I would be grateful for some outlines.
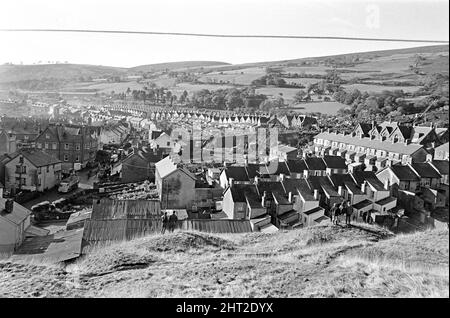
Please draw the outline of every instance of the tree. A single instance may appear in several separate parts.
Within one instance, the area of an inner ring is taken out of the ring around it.
[[[299,90],[294,96],[294,101],[295,103],[299,103],[306,97],[307,93],[303,90]]]

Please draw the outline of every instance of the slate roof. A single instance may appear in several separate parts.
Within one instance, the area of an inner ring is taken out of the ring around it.
[[[322,158],[306,158],[305,161],[308,170],[326,170],[326,166]]]
[[[367,178],[366,181],[367,182],[371,185],[378,191],[383,191],[387,189],[385,189],[383,184],[379,179],[375,177],[376,178]]]
[[[303,159],[300,159],[296,160],[287,160],[286,163],[290,172],[293,173],[303,173],[304,170],[307,170],[307,167]]]
[[[416,172],[418,173],[421,178],[436,178],[440,179],[441,177],[441,175],[427,162],[425,163],[412,163],[411,165]]]
[[[226,175],[227,179],[232,178],[237,181],[250,181],[249,176],[248,178],[247,172],[244,166],[230,166],[226,168],[225,167],[224,171]]]
[[[309,187],[307,182],[303,179],[292,179],[286,178],[282,183],[286,192],[287,193],[292,192],[294,196],[296,193],[300,194],[306,201],[310,201],[314,200],[314,195],[313,197],[312,191]]]
[[[376,178],[376,176],[374,172],[370,171],[354,171],[351,175],[358,186],[359,186],[367,179]]]
[[[281,182],[277,181],[260,181],[258,185],[257,186],[258,193],[261,198],[265,192],[269,195],[275,192],[277,192],[283,195],[285,195],[285,191],[283,186]]]
[[[399,180],[412,181],[420,181],[420,178],[409,165],[394,165],[390,167]]]
[[[353,183],[354,185],[354,182],[352,178],[349,174],[331,174],[330,177],[332,183],[336,188],[339,186],[344,186],[346,182],[347,183]]]
[[[448,175],[449,173],[449,161],[443,160],[433,160],[432,163],[437,169],[438,170],[440,174],[444,175]]]
[[[257,190],[255,185],[251,184],[234,184],[233,186],[228,188],[231,192],[232,197],[234,202],[247,202],[247,198],[246,195],[249,194],[257,194]],[[250,196],[251,199],[254,196]]]
[[[12,155],[10,155],[11,159],[11,160],[15,158],[20,155],[21,155],[32,163],[34,166],[39,167],[47,166],[55,164],[61,163],[62,161],[42,151],[33,149],[34,150],[21,150]]]
[[[347,165],[346,164],[345,159],[340,156],[325,156],[324,155],[323,160],[325,163],[327,168],[336,169],[347,169]]]

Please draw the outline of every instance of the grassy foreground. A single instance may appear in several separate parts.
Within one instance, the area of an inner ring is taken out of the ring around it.
[[[283,231],[273,234],[256,233],[233,235],[211,235],[195,232],[179,232],[171,234],[150,236],[126,242],[92,248],[85,257],[65,267],[45,264],[16,264],[6,261],[0,263],[0,297],[449,297],[449,234],[447,230],[433,230],[414,234],[395,236],[379,227],[347,227],[319,226],[291,231]]]

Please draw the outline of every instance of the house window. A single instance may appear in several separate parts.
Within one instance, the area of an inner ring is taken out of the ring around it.
[[[48,134],[46,134],[45,137],[46,139],[50,139],[50,135]]]
[[[67,161],[69,160],[69,156],[66,154],[64,154],[64,161],[68,162]]]
[[[78,162],[80,161],[80,157],[78,156],[76,156],[75,161]]]
[[[49,149],[49,144],[47,143],[45,143],[45,149]]]
[[[48,165],[46,168],[46,172],[49,173],[50,171],[48,170],[50,170]]]
[[[16,173],[22,174],[20,173],[26,173],[26,166],[18,165],[16,165]]]
[[[167,144],[167,146],[170,146],[170,141],[168,141]]]
[[[76,144],[76,150],[80,150],[80,144]]]
[[[53,143],[52,145],[52,149],[56,150],[57,148],[57,143]]]
[[[65,145],[65,150],[68,150],[69,149],[69,145],[67,142]]]
[[[38,143],[36,144],[38,149],[41,149],[42,147],[42,143]]]

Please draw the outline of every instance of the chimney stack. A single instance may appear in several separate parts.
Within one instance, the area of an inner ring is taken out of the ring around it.
[[[229,187],[232,188],[234,184],[234,178],[229,178]]]
[[[341,185],[339,186],[338,187],[338,192],[340,196],[343,196],[343,186]]]
[[[288,195],[288,200],[291,204],[293,202],[292,199],[292,192],[289,192]]]
[[[279,181],[283,182],[285,179],[285,174],[281,173],[279,176]]]
[[[389,190],[389,180],[387,180],[389,179],[385,180],[384,184],[384,188],[385,190]]]
[[[364,182],[361,184],[361,190],[364,194],[365,193],[366,187],[366,181],[362,181]]]
[[[319,193],[318,189],[314,189],[314,198],[315,200],[319,200]]]
[[[8,199],[5,203],[5,205],[4,209],[5,213],[9,213],[8,214],[13,212],[14,202],[12,199]]]
[[[260,178],[257,176],[255,176],[254,180],[254,184],[256,185],[260,184],[259,183]]]

